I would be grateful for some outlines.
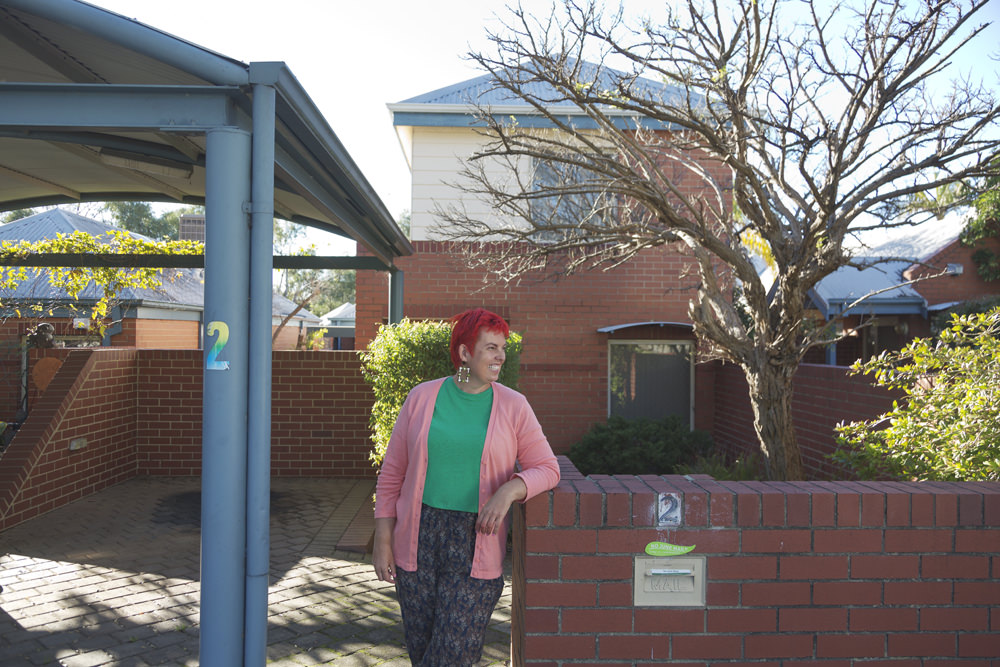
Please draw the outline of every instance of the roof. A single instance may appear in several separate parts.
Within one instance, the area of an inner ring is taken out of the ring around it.
[[[516,116],[520,125],[528,127],[551,127],[551,122],[541,117],[529,103],[498,85],[492,74],[485,74],[389,105],[395,126],[466,126],[478,124],[474,119],[476,108],[487,108],[496,116]],[[537,82],[528,82],[522,88],[530,96],[541,101],[552,100],[548,110],[569,116],[579,116],[573,121],[583,129],[593,124],[579,106],[565,101],[550,85]],[[634,88],[641,93],[668,103],[679,103],[686,94],[681,88],[667,85],[648,79],[638,78],[633,83]],[[628,76],[623,72],[584,61],[580,68],[580,79],[593,81],[595,86],[614,89],[616,79]],[[608,115],[628,117],[632,123],[638,122],[649,125],[635,113],[609,109]]]
[[[956,241],[964,225],[964,217],[958,214],[952,214],[940,220],[935,218],[918,225],[867,230],[847,239],[844,244],[853,254],[855,261],[869,266],[860,269],[852,266],[844,266],[822,280],[809,292],[814,305],[828,318],[840,314],[925,314],[927,309],[926,299],[911,285],[902,285],[906,280],[903,273],[915,264],[929,260],[948,245]],[[861,304],[851,307],[853,303],[870,294]]]
[[[388,267],[395,257],[413,254],[410,244],[308,95],[283,62],[245,64],[110,11],[75,0],[0,0],[0,141],[0,210],[82,201],[135,200],[203,204],[205,200],[207,133],[212,128],[250,129],[257,115],[254,98],[257,85],[275,92],[274,208],[276,216],[354,239]]]
[[[908,262],[890,262],[859,270],[849,266],[842,267],[819,282],[810,292],[814,305],[827,317],[842,314],[923,314],[926,309],[926,300],[910,285],[901,285],[904,280],[901,273],[912,263]],[[862,303],[851,307],[855,302],[869,294]]]
[[[272,316],[283,318],[297,308],[299,305],[279,293],[274,293],[272,301]],[[304,308],[297,311],[293,319],[302,320],[309,324],[320,324],[320,318],[316,315],[307,309]]]
[[[356,318],[356,303],[346,302],[320,317],[322,325],[343,325],[349,323],[354,323]]]
[[[15,242],[24,241],[34,242],[44,240],[54,239],[60,234],[71,234],[78,231],[98,238],[112,231],[124,232],[133,238],[151,240],[143,235],[118,228],[58,207],[50,209],[4,224],[0,226],[0,242],[7,241]]]
[[[965,212],[955,211],[940,219],[934,218],[913,226],[886,227],[866,231],[847,238],[844,243],[857,257],[898,259],[915,263],[929,260],[947,246],[956,241],[965,225]]]

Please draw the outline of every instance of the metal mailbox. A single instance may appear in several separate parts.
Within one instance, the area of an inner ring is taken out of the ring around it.
[[[702,556],[674,557],[661,558],[640,556],[635,558],[634,571],[634,591],[633,602],[635,606],[673,606],[696,607],[705,605],[706,557]]]

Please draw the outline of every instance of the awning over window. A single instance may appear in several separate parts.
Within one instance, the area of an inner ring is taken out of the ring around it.
[[[665,327],[665,326],[685,328],[691,330],[693,329],[693,324],[685,322],[655,321],[646,321],[642,322],[636,322],[602,327],[597,330],[600,333],[604,333],[613,334],[621,330],[647,326],[656,326]]]

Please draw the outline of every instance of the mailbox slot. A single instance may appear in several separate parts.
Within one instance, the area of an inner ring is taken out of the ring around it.
[[[634,606],[705,606],[706,557],[702,556],[656,558],[640,556],[635,558],[634,581]]]

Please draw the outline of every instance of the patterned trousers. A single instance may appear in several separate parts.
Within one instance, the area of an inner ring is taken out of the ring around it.
[[[480,658],[489,621],[503,589],[503,577],[487,580],[470,577],[475,543],[475,513],[445,510],[422,505],[418,543],[417,571],[410,572],[399,569],[396,574],[396,587],[403,620],[406,645],[412,664],[424,667],[461,667],[474,665]]]

